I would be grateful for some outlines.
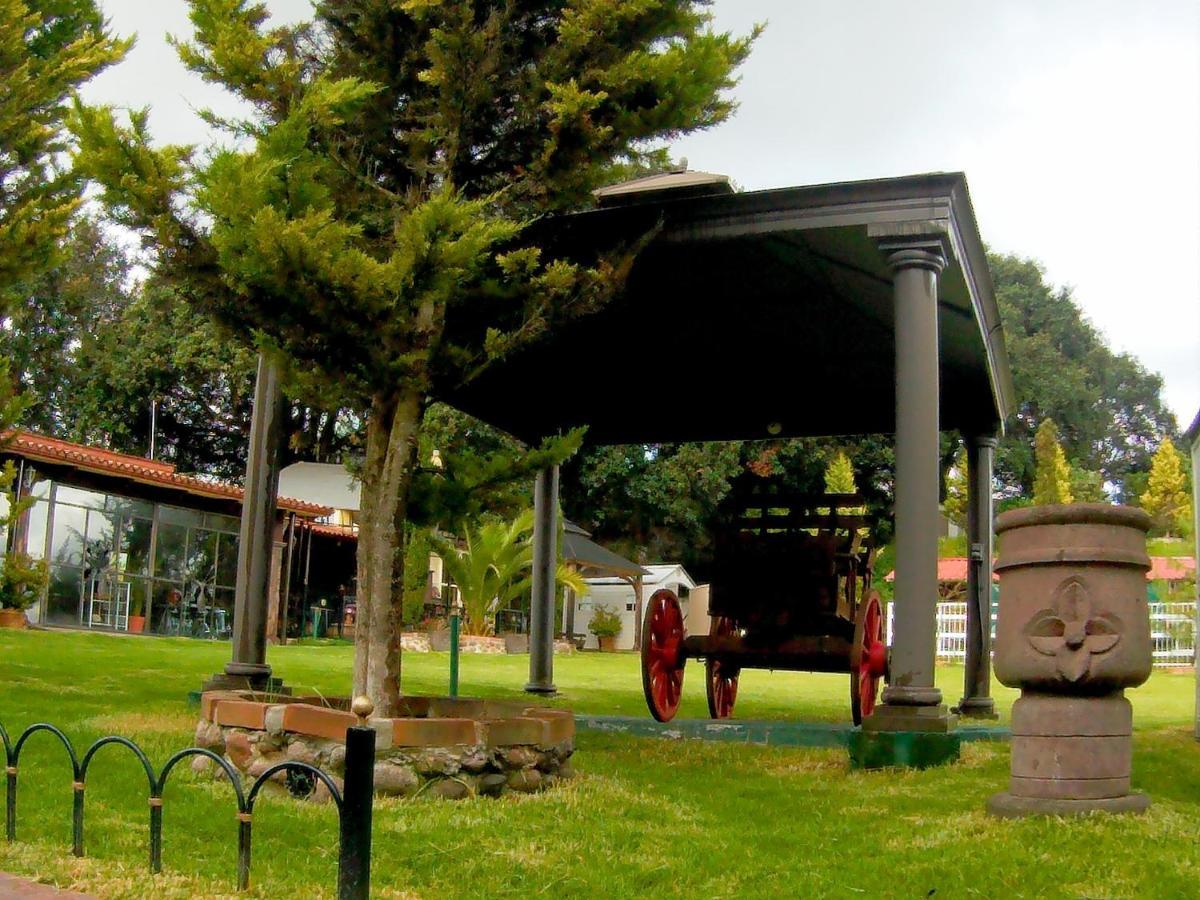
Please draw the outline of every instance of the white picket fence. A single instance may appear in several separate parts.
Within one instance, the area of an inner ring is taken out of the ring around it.
[[[1168,603],[1151,602],[1149,606],[1150,612],[1153,662],[1154,666],[1164,668],[1193,666],[1196,658],[1196,602]],[[967,607],[966,602],[944,602],[937,605],[937,656],[940,661],[961,662],[965,659]],[[891,643],[893,618],[892,604],[888,604],[887,625],[888,642]]]

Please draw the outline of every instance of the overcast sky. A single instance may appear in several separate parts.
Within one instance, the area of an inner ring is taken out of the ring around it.
[[[879,0],[715,0],[716,27],[745,33],[755,21],[768,23],[735,92],[740,112],[720,128],[679,141],[673,151],[695,169],[726,173],[748,190],[939,171],[965,171],[984,240],[994,249],[1034,257],[1044,264],[1052,282],[1073,286],[1078,303],[1116,349],[1130,352],[1166,379],[1166,400],[1185,428],[1200,408],[1200,5],[1194,0],[930,0],[905,4]],[[138,34],[138,45],[126,62],[101,76],[86,92],[88,101],[152,107],[152,129],[160,140],[192,143],[207,139],[193,107],[229,108],[221,94],[184,71],[163,36],[189,34],[184,0],[100,0],[118,34]],[[308,15],[307,0],[267,0],[273,12],[289,20]]]

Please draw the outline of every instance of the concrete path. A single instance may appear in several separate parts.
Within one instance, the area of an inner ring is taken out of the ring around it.
[[[0,900],[58,900],[95,900],[89,896],[73,892],[64,891],[54,887],[33,882],[0,872]]]

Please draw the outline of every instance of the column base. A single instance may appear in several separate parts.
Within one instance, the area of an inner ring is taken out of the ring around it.
[[[1037,798],[1015,796],[1007,791],[992,796],[987,803],[987,812],[995,817],[1014,818],[1038,815],[1073,816],[1096,812],[1141,814],[1150,807],[1150,799],[1147,794],[1136,792],[1113,798],[1079,799]]]
[[[874,712],[863,721],[862,732],[895,732],[946,733],[953,732],[957,725],[958,717],[949,711],[944,704],[925,705],[892,704],[885,702],[875,708]]]
[[[992,697],[964,697],[953,711],[962,718],[990,720],[999,720],[999,715],[995,710],[995,703]]]
[[[293,692],[290,687],[285,686],[282,680],[269,674],[259,677],[251,675],[233,674],[225,672],[215,674],[205,681],[201,688],[201,692],[214,691],[250,691],[289,695]]]
[[[961,739],[956,732],[918,731],[869,731],[865,729],[851,733],[848,747],[851,769],[913,768],[920,769],[952,763],[960,759]]]
[[[557,693],[557,687],[553,684],[546,685],[546,684],[529,683],[523,688],[526,692],[545,695],[552,695]]]

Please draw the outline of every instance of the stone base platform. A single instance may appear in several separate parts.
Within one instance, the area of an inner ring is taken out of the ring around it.
[[[575,722],[570,710],[528,706],[522,703],[458,698],[408,696],[403,701],[403,716],[370,718],[368,725],[376,731],[375,788],[383,796],[410,796],[421,792],[456,800],[473,795],[497,796],[507,791],[532,792],[543,790],[572,775],[570,759],[574,751]],[[345,698],[299,697],[213,690],[201,697],[201,718],[196,731],[196,744],[222,755],[238,770],[253,780],[273,765],[290,759],[323,769],[339,785],[345,769],[345,732],[358,722]],[[197,757],[192,766],[197,772],[211,772],[216,766],[209,758]],[[310,795],[316,800],[328,800],[325,787],[319,783]],[[281,784],[289,784],[286,772],[276,776]]]
[[[962,737],[957,731],[929,732],[897,731],[873,731],[861,730],[852,732],[848,747],[852,769],[876,769],[897,767],[921,769],[956,762],[960,756]]]
[[[1083,815],[1093,812],[1141,814],[1150,807],[1150,799],[1148,795],[1136,792],[1113,798],[1083,799],[1032,798],[1015,796],[1007,791],[990,797],[986,809],[992,815],[1004,818],[1017,818],[1037,815],[1070,816]]]

